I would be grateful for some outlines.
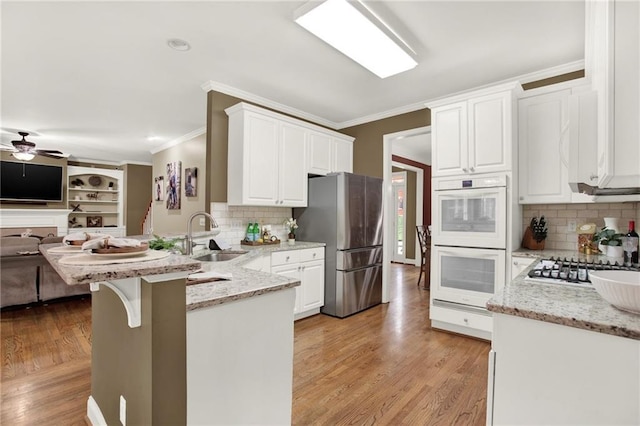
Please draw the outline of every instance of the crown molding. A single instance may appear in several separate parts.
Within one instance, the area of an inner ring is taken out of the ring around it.
[[[470,92],[486,89],[500,85],[516,82],[523,84],[581,70],[585,68],[585,60],[579,60],[573,62],[530,73],[496,82],[440,97],[434,98],[370,115],[347,121],[338,123],[336,129],[338,130],[387,118],[397,115],[418,111],[425,108],[425,104],[429,104],[437,102],[437,101]]]
[[[420,110],[426,109],[426,104],[436,103],[441,100],[468,93],[492,88],[500,85],[519,84],[519,85],[585,69],[585,60],[580,60],[510,78],[440,97],[425,100],[347,121],[341,122],[334,122],[259,96],[225,84],[213,81],[206,82],[200,86],[206,92],[213,90],[286,113],[337,130],[346,128]]]
[[[172,147],[180,144],[187,141],[206,133],[206,126],[197,129],[193,131],[157,147],[150,150],[150,154],[155,154],[159,152]]]
[[[206,93],[213,90],[219,92],[266,107],[300,118],[328,127],[332,129],[337,129],[337,123],[326,119],[280,103],[245,91],[225,84],[213,81],[208,81],[200,86]]]

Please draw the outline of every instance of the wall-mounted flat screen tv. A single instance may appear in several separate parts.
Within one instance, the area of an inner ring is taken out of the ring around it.
[[[44,202],[63,202],[63,166],[38,164],[23,162],[0,161],[0,200],[7,201]]]

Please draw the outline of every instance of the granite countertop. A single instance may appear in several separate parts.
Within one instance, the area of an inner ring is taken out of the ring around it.
[[[172,254],[165,258],[154,260],[122,264],[92,265],[83,266],[67,265],[60,264],[59,261],[65,254],[50,253],[49,249],[55,247],[61,247],[62,243],[56,243],[52,244],[41,244],[39,247],[40,251],[67,284],[72,285],[83,284],[102,281],[109,281],[127,278],[148,276],[164,274],[176,272],[191,272],[200,269],[200,262],[194,260],[188,257],[179,255]],[[79,254],[78,251],[70,254]]]
[[[488,310],[493,312],[511,315],[604,333],[622,337],[640,340],[640,315],[634,314],[619,310],[607,302],[593,289],[554,284],[548,284],[524,281],[527,274],[538,262],[535,262],[509,283],[487,303]],[[513,256],[534,257],[541,259],[552,256],[567,257],[579,257],[582,261],[594,258],[609,260],[606,256],[598,255],[587,256],[576,251],[550,250],[539,251],[523,250],[514,251]]]
[[[58,261],[64,254],[49,253],[48,250],[53,247],[61,247],[60,243],[41,245],[40,250],[52,266],[68,284],[72,285],[162,274],[176,272],[212,271],[232,275],[231,279],[187,285],[186,294],[187,311],[224,303],[269,292],[300,285],[300,281],[279,275],[251,270],[242,266],[259,257],[279,251],[298,250],[310,248],[324,247],[325,243],[319,243],[296,241],[295,245],[283,244],[255,246],[234,245],[231,250],[242,250],[248,253],[231,260],[220,262],[200,262],[191,258],[210,253],[208,249],[196,251],[192,257],[172,254],[166,258],[156,260],[122,264],[78,266],[61,265]]]

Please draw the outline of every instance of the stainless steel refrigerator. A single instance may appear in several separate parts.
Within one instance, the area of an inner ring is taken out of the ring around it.
[[[326,176],[309,178],[308,197],[308,208],[294,208],[294,216],[297,220],[299,227],[296,238],[303,241],[326,242],[325,271],[325,304],[321,312],[333,316],[342,318],[381,303],[382,297],[382,216],[383,212],[382,197],[382,179],[345,173],[333,173]]]

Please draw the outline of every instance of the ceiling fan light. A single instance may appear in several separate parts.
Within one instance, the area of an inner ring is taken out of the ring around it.
[[[388,31],[384,31],[385,25],[377,20],[375,16],[366,16],[357,8],[358,2],[349,2],[345,0],[327,0],[322,3],[312,2],[304,5],[294,13],[295,22],[327,43],[381,78],[385,78],[414,68],[417,64],[416,60],[400,45],[404,43]]]
[[[15,152],[11,154],[11,155],[15,158],[21,161],[28,161],[32,160],[35,156],[36,155],[31,153],[25,152]]]

